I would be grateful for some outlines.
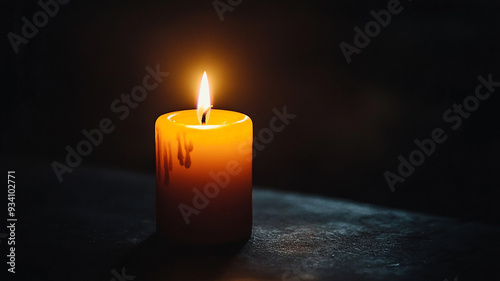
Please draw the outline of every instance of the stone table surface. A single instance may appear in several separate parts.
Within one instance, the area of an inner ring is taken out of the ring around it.
[[[115,170],[79,168],[59,184],[49,167],[16,171],[18,212],[16,260],[17,280],[220,280],[455,280],[499,280],[498,262],[500,227],[433,216],[330,198],[277,191],[258,187],[254,187],[254,223],[252,236],[246,243],[208,247],[175,245],[165,241],[155,235],[155,185],[153,176]]]

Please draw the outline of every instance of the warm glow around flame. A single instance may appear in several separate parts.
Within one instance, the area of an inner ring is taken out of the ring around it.
[[[197,114],[200,124],[205,125],[203,124],[208,124],[209,114],[210,116],[210,110],[212,106],[209,86],[208,79],[206,72],[204,72],[201,82],[199,91],[197,107]]]

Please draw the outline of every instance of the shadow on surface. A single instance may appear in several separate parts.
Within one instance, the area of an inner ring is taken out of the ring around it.
[[[166,240],[158,234],[154,233],[125,256],[118,268],[126,268],[125,273],[130,276],[135,276],[134,280],[214,280],[219,279],[233,259],[247,243],[248,239],[229,244],[215,245],[193,245],[181,244]]]

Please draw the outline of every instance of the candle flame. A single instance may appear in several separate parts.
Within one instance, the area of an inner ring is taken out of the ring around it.
[[[208,123],[211,108],[212,108],[210,91],[209,88],[208,78],[206,72],[207,71],[205,71],[202,78],[199,91],[197,107],[197,114],[200,124],[204,125]]]

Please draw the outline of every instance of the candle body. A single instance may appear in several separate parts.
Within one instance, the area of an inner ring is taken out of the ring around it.
[[[236,112],[212,109],[208,125],[200,125],[194,109],[163,114],[156,120],[156,200],[157,232],[173,240],[189,243],[212,244],[231,242],[247,238],[251,235],[252,220],[252,121],[248,116]]]

